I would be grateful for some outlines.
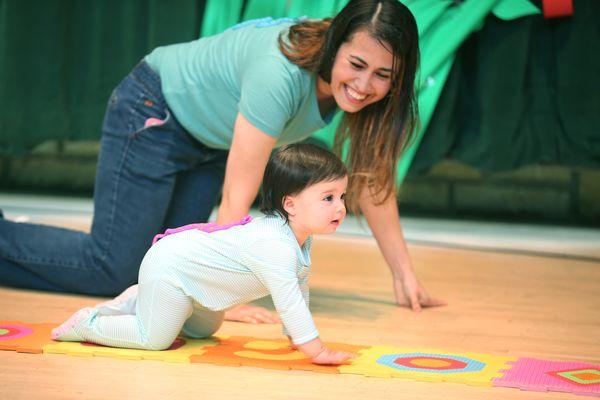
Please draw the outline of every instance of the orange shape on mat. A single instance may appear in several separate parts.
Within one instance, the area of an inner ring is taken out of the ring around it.
[[[11,350],[26,353],[42,353],[44,345],[53,343],[50,334],[52,329],[57,326],[56,324],[42,323],[26,323],[18,321],[0,321],[0,350]]]
[[[600,374],[594,373],[584,372],[586,373],[577,373],[573,374],[573,376],[583,381],[589,381],[596,380],[600,379]]]
[[[190,356],[190,363],[208,363],[231,366],[251,366],[268,369],[282,369],[305,370],[326,373],[339,373],[337,366],[325,366],[312,364],[309,358],[300,352],[291,348],[287,340],[257,340],[251,337],[234,336],[227,339],[221,339],[218,346],[207,348],[204,354]],[[352,345],[329,343],[328,347],[338,350],[357,352],[366,347]]]

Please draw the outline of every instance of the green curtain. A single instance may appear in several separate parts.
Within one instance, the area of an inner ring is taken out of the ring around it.
[[[411,168],[411,174],[417,175],[425,172],[443,158],[450,158],[475,167],[484,172],[511,170],[524,165],[545,164],[596,167],[600,166],[600,53],[597,46],[600,41],[600,26],[597,21],[600,10],[600,3],[596,0],[579,0],[574,3],[575,12],[572,17],[548,20],[540,16],[525,18],[508,23],[494,16],[488,17],[482,30],[473,34],[460,49],[434,115]]]
[[[423,135],[422,142],[404,157],[399,167],[401,178],[411,164],[412,173],[422,173],[442,158],[453,158],[484,170],[497,171],[534,163],[600,166],[600,57],[596,47],[600,39],[600,27],[594,17],[600,14],[600,3],[596,0],[575,0],[575,15],[569,18],[546,20],[539,15],[516,19],[538,12],[532,4],[540,5],[540,0],[458,0],[404,0],[416,15],[421,36],[422,60],[418,91]],[[348,1],[207,0],[181,0],[171,3],[155,0],[105,0],[98,2],[83,0],[0,0],[0,154],[13,156],[25,153],[35,145],[50,139],[81,140],[98,138],[106,101],[114,87],[141,58],[156,46],[196,39],[201,28],[203,35],[215,34],[242,20],[267,16],[296,16],[323,17],[335,15]],[[330,144],[335,129],[330,127],[314,136]]]
[[[403,156],[398,166],[398,183],[400,184],[406,175],[422,137],[432,116],[455,57],[455,52],[470,34],[480,29],[486,16],[491,13],[505,20],[510,20],[533,14],[539,13],[539,9],[527,0],[470,0],[462,2],[451,0],[404,0],[403,2],[414,14],[418,24],[421,50],[421,65],[417,88],[421,127],[416,140]],[[218,33],[240,21],[267,16],[277,17],[296,17],[305,15],[311,18],[321,18],[335,15],[348,1],[336,1],[324,2],[308,0],[275,1],[257,0],[223,2],[219,0],[208,0],[201,35],[206,36]],[[332,124],[312,136],[329,145],[333,142],[334,132],[341,117],[339,114]]]
[[[198,36],[205,2],[197,0],[180,0],[173,2],[154,0],[104,0],[100,1],[78,0],[0,0],[0,154],[13,156],[25,153],[34,146],[49,139],[81,140],[99,138],[102,120],[107,100],[112,90],[143,56],[156,46],[192,40]]]

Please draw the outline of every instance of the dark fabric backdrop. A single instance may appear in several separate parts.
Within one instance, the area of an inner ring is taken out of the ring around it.
[[[574,16],[560,19],[544,19],[541,15],[522,18],[512,21],[502,21],[493,16],[488,17],[482,30],[470,37],[461,47],[435,112],[411,167],[410,175],[421,174],[442,158],[451,158],[476,167],[483,171],[510,170],[523,165],[542,164],[600,167],[600,22],[600,0],[574,0]]]
[[[205,2],[197,0],[179,0],[175,1],[151,0],[0,0],[0,155],[19,155],[45,140],[52,139],[82,140],[99,138],[101,125],[107,99],[113,89],[141,58],[156,46],[197,39]]]
[[[435,113],[411,168],[411,175],[422,173],[442,158],[453,158],[487,171],[509,170],[522,165],[541,163],[548,164],[600,166],[600,25],[597,21],[600,11],[600,0],[574,0],[575,14],[572,18],[546,20],[541,16],[527,17],[508,22],[489,17],[481,31],[469,38],[460,51]],[[0,155],[18,156],[47,139],[79,140],[98,139],[106,101],[114,87],[141,58],[156,46],[198,38],[205,2],[198,0],[179,0],[171,2],[158,0],[0,0]]]

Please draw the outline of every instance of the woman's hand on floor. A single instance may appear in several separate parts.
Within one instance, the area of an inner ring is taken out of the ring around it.
[[[401,277],[394,277],[393,281],[396,303],[400,306],[405,306],[409,307],[416,312],[420,312],[423,307],[435,307],[448,305],[447,303],[439,299],[433,298],[429,296],[411,269]]]
[[[263,307],[241,304],[225,312],[224,320],[231,321],[255,324],[272,324],[279,323],[280,321],[279,317],[275,314]]]

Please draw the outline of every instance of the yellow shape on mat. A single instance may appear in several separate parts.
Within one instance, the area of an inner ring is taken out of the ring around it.
[[[71,342],[57,342],[43,346],[43,352],[53,354],[64,354],[74,356],[97,356],[135,360],[153,360],[180,363],[189,363],[191,355],[200,355],[204,353],[207,346],[215,346],[220,342],[215,338],[201,339],[177,338],[173,344],[169,349],[158,351],[117,348],[103,346],[89,343]]]
[[[492,386],[492,379],[503,376],[502,370],[509,368],[508,362],[515,361],[515,357],[496,356],[488,354],[449,352],[437,349],[405,348],[386,346],[374,346],[359,351],[359,355],[350,365],[338,367],[341,374],[357,374],[374,377],[394,377],[410,379],[420,381],[461,383],[478,386]]]
[[[286,354],[271,354],[263,353],[262,350],[268,351],[285,349],[289,351],[289,343],[283,342],[259,340],[251,341],[245,344],[244,347],[251,350],[245,350],[234,352],[234,355],[247,358],[263,360],[301,360],[308,357],[298,351],[294,352],[286,352]]]
[[[248,349],[259,350],[270,350],[285,349],[289,348],[289,342],[275,341],[259,340],[255,340],[245,343],[244,347]]]

